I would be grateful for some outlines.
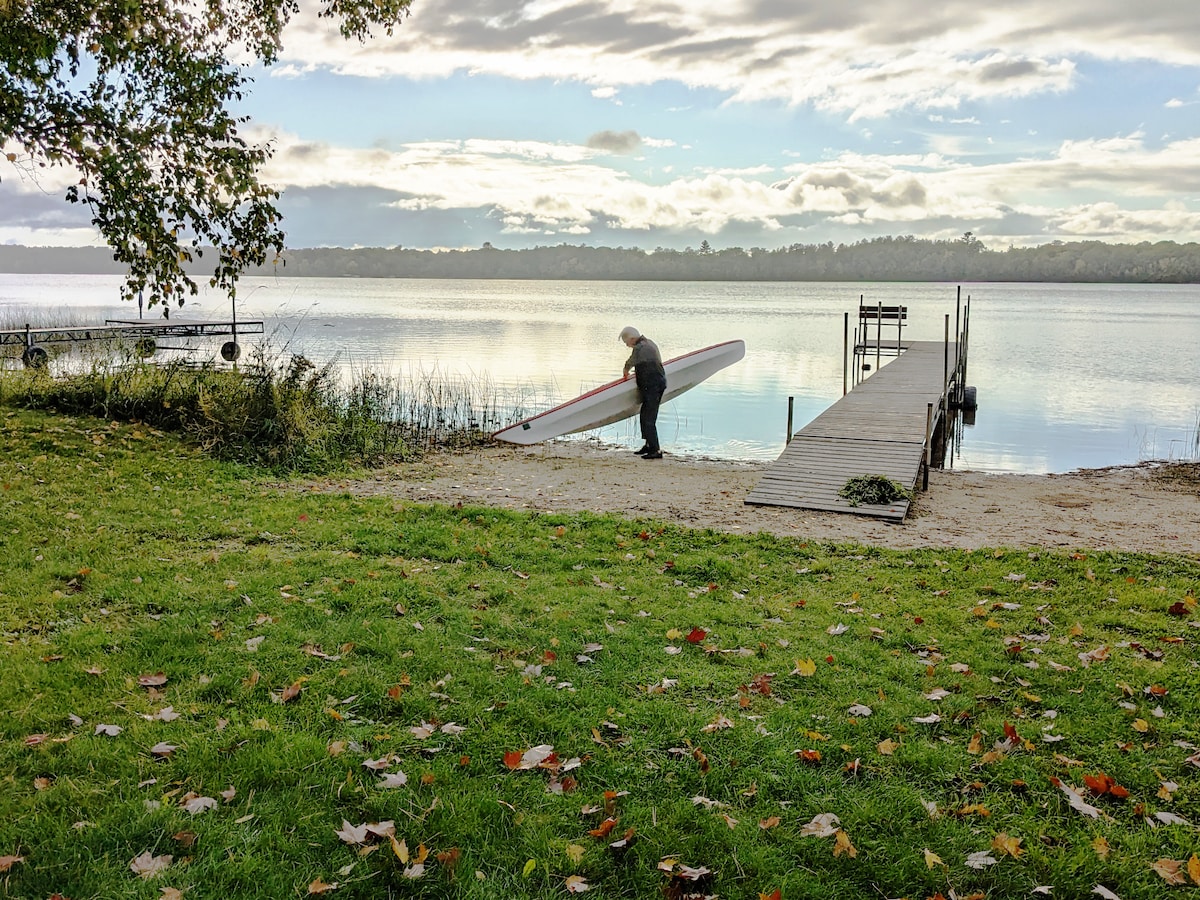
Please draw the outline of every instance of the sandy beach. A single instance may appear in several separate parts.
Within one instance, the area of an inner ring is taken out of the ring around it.
[[[746,505],[745,499],[768,464],[672,455],[646,462],[630,452],[587,441],[553,441],[532,447],[492,446],[459,453],[437,453],[418,462],[379,469],[365,479],[337,479],[314,484],[314,489],[389,496],[411,501],[474,504],[520,510],[553,511],[589,510],[735,533],[767,532],[820,541],[846,542],[890,548],[1058,548],[1200,554],[1200,464],[1145,464],[1050,475],[989,474],[951,470],[932,470],[928,491],[919,492],[907,519],[892,525],[857,515]]]

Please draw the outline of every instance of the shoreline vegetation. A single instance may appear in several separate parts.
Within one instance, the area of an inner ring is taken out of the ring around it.
[[[1194,689],[1200,565],[1195,554],[1000,544],[893,549],[809,534],[731,533],[673,522],[659,505],[617,511],[505,508],[463,492],[425,501],[336,481],[323,485],[213,458],[193,443],[145,424],[9,407],[0,410],[5,539],[0,545],[0,772],[0,867],[5,891],[20,897],[407,896],[547,900],[571,895],[760,898],[1103,896],[1147,900],[1200,883],[1196,822],[1200,784],[1200,702]],[[630,454],[612,455],[610,465],[645,474]],[[401,485],[422,483],[418,471],[391,470]],[[563,471],[554,454],[539,460],[545,472]],[[452,458],[482,464],[475,451]]]
[[[488,244],[473,250],[421,250],[400,248],[305,248],[285,250],[277,259],[245,270],[247,276],[594,280],[968,282],[1160,283],[1185,284],[1200,282],[1200,244],[1170,242],[1111,244],[1098,241],[1056,242],[1034,247],[991,249],[969,232],[955,240],[933,240],[907,236],[874,238],[850,244],[799,244],[773,249],[732,247],[717,249],[705,242],[698,248],[641,250],[563,244],[522,249],[499,249]],[[19,274],[126,274],[128,268],[114,261],[108,248],[27,247],[0,245],[0,272]],[[202,257],[184,267],[191,276],[204,276],[207,271]]]

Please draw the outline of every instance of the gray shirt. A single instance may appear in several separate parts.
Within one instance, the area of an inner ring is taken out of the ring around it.
[[[638,388],[643,391],[652,388],[661,388],[665,390],[666,384],[666,377],[659,349],[653,341],[642,335],[632,347],[632,352],[624,367],[627,371],[631,367],[635,373]]]

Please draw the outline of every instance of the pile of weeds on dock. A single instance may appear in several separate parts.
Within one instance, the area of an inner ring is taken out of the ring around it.
[[[1127,900],[1193,892],[1200,851],[1200,703],[1195,696],[1198,562],[1188,558],[1058,551],[895,551],[710,532],[588,514],[540,515],[273,489],[258,470],[214,459],[147,427],[9,409],[1,414],[0,679],[0,885],[7,896],[259,896],[553,898],[585,890],[594,897],[961,897],[1092,896],[1096,887]]]

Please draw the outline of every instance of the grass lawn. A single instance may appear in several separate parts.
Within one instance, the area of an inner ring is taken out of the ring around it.
[[[839,898],[1200,897],[1200,615],[1195,598],[1200,562],[1188,557],[1057,551],[895,551],[704,531],[606,516],[528,514],[313,493],[205,455],[150,427],[0,409],[0,896],[25,898],[436,897],[492,898],[605,897]]]

